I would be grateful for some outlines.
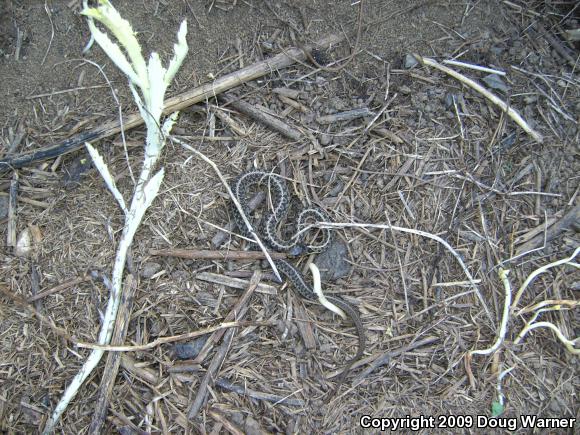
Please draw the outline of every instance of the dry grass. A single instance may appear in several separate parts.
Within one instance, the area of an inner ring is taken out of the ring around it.
[[[126,354],[113,392],[109,415],[110,427],[171,432],[246,432],[354,432],[363,413],[381,417],[452,414],[489,415],[499,371],[515,366],[502,385],[508,401],[506,415],[537,414],[546,417],[578,417],[577,363],[547,331],[533,332],[518,347],[511,344],[526,319],[515,318],[505,346],[492,357],[475,357],[471,367],[476,383],[471,386],[463,363],[467,351],[492,345],[503,309],[503,286],[496,273],[499,265],[512,269],[511,279],[519,284],[536,267],[566,256],[578,245],[577,233],[566,231],[529,254],[517,250],[549,219],[559,217],[578,201],[578,121],[573,114],[580,98],[580,83],[564,63],[554,59],[547,41],[519,32],[509,43],[519,42],[543,61],[537,63],[509,54],[509,46],[491,63],[510,72],[511,101],[546,139],[539,147],[486,100],[433,69],[402,70],[362,53],[343,71],[336,74],[297,66],[275,73],[257,88],[248,86],[236,90],[245,101],[287,116],[281,119],[320,141],[327,134],[332,142],[323,147],[307,138],[297,145],[233,111],[228,114],[247,133],[243,137],[218,120],[210,121],[214,109],[183,114],[176,128],[183,136],[205,137],[215,121],[215,136],[193,142],[196,148],[212,159],[229,179],[254,165],[287,176],[292,193],[303,202],[319,202],[336,222],[381,223],[426,231],[444,238],[462,255],[496,321],[491,323],[456,260],[435,241],[394,231],[345,228],[335,232],[347,245],[351,272],[339,281],[325,283],[327,293],[340,295],[358,307],[367,331],[366,357],[355,365],[339,394],[329,398],[334,376],[356,350],[355,330],[315,304],[306,302],[282,287],[276,295],[254,292],[243,321],[255,322],[236,328],[205,404],[196,418],[188,423],[186,417],[215,350],[202,360],[177,361],[175,345],[167,344]],[[253,271],[259,264],[254,261],[193,260],[149,256],[149,249],[185,248],[210,249],[215,232],[228,225],[229,198],[210,167],[179,145],[168,143],[164,157],[165,183],[135,239],[131,255],[139,277],[127,341],[132,346],[220,324],[239,299],[243,291],[195,279],[200,271],[228,274]],[[21,169],[21,197],[46,202],[48,209],[21,202],[18,211],[18,231],[30,224],[39,226],[44,238],[31,258],[3,257],[0,267],[1,281],[14,293],[30,298],[30,264],[40,267],[40,291],[96,270],[108,276],[123,218],[95,170],[74,190],[63,190],[49,164],[43,170]],[[4,298],[0,299],[0,428],[9,432],[27,431],[39,426],[88,354],[54,333],[23,308]],[[95,342],[108,293],[101,280],[93,278],[36,300],[35,307],[78,341]],[[520,302],[521,307],[547,299],[574,299],[580,275],[571,268],[557,268],[532,283]],[[371,119],[323,125],[277,98],[271,90],[289,83],[301,92],[298,101],[317,115],[363,106],[381,114],[368,129]],[[89,425],[100,374],[98,368],[61,421],[64,432],[83,432]],[[132,189],[128,167],[142,159],[130,145],[128,163],[119,142],[99,144],[123,193]],[[451,32],[439,54],[445,58],[467,49],[465,58],[485,65],[486,41],[468,43]],[[571,338],[579,326],[577,310],[546,313]],[[526,28],[533,16],[504,3],[505,20],[518,29]],[[375,79],[365,86],[361,70],[389,77],[387,82]],[[128,144],[143,142],[142,131],[128,132]],[[221,249],[240,248],[242,242],[233,235]],[[447,93],[459,95],[455,105],[444,107]],[[314,342],[303,340],[310,330]]]

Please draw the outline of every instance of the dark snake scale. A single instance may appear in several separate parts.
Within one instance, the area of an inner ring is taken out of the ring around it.
[[[251,189],[256,188],[265,189],[271,199],[272,211],[266,215],[263,225],[255,230],[268,247],[276,251],[293,253],[316,252],[324,251],[331,244],[332,236],[330,230],[326,229],[317,230],[322,232],[321,240],[307,245],[302,245],[305,238],[305,228],[309,225],[319,221],[328,221],[328,216],[321,210],[317,208],[308,208],[301,211],[296,221],[296,231],[287,241],[278,235],[278,224],[285,219],[290,203],[290,197],[285,181],[278,175],[258,170],[243,173],[237,177],[232,187],[232,192],[240,204],[246,216],[250,219],[251,211],[248,204]],[[352,365],[363,356],[365,344],[365,331],[359,315],[356,309],[339,297],[333,296],[326,296],[327,300],[342,310],[353,322],[357,331],[359,341],[356,355],[346,363],[335,388],[338,388]],[[282,275],[291,282],[295,290],[304,298],[310,300],[318,299],[311,285],[306,282],[302,274],[289,262],[278,258],[274,263]],[[251,239],[251,235],[236,207],[232,206],[232,214],[236,225],[240,233],[244,236]]]

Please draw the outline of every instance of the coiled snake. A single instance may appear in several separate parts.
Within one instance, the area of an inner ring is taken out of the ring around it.
[[[332,239],[330,230],[322,228],[322,236],[307,246],[302,244],[305,235],[304,230],[309,224],[319,221],[328,221],[326,214],[318,208],[309,208],[302,210],[297,219],[296,230],[293,236],[286,240],[278,236],[278,225],[285,217],[288,211],[290,203],[290,196],[285,181],[278,175],[258,170],[243,173],[237,177],[232,187],[232,192],[242,207],[246,217],[250,217],[251,211],[248,205],[250,191],[253,187],[262,186],[271,194],[272,210],[265,218],[264,223],[257,231],[264,242],[272,249],[282,252],[289,252],[295,255],[304,252],[321,252],[328,247]],[[357,331],[359,341],[356,355],[350,360],[346,364],[337,383],[336,390],[340,385],[352,365],[363,355],[365,344],[365,335],[363,325],[355,308],[337,296],[326,296],[327,300],[342,310],[353,322]],[[316,300],[317,296],[313,289],[305,280],[301,273],[290,263],[280,258],[273,261],[280,273],[290,281],[297,292],[304,298],[310,300]],[[251,238],[250,233],[236,207],[231,207],[235,223],[240,233],[246,237]]]

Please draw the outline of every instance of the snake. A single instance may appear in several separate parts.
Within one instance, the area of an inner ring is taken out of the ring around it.
[[[253,188],[265,188],[270,195],[272,205],[271,210],[265,217],[262,225],[258,230],[258,234],[269,248],[279,252],[285,252],[294,257],[306,253],[315,253],[322,252],[332,243],[332,232],[328,229],[320,229],[322,235],[307,245],[304,236],[311,230],[305,231],[308,225],[321,221],[328,221],[328,217],[324,211],[315,207],[309,207],[301,210],[296,220],[296,231],[288,238],[280,237],[278,229],[280,223],[285,220],[290,204],[290,195],[285,180],[276,174],[260,170],[253,170],[242,173],[235,179],[231,191],[241,206],[246,218],[252,214],[248,204],[250,192]],[[339,378],[334,391],[339,387],[353,364],[361,358],[364,352],[366,338],[363,324],[357,311],[353,306],[337,296],[326,296],[327,300],[339,308],[352,320],[358,335],[358,347],[356,355],[346,363]],[[307,282],[302,274],[293,264],[283,259],[274,259],[274,263],[279,272],[289,281],[300,296],[308,300],[314,300],[318,298],[312,286]],[[237,208],[233,203],[231,210],[234,222],[240,234],[249,239],[253,238]]]

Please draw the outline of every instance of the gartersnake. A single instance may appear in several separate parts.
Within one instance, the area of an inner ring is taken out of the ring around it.
[[[294,255],[306,252],[320,252],[326,249],[331,242],[332,235],[329,229],[322,229],[322,236],[309,244],[303,245],[305,238],[304,229],[310,224],[320,221],[327,221],[328,217],[323,211],[317,208],[306,208],[299,213],[296,224],[296,232],[288,239],[284,239],[278,235],[278,225],[285,217],[288,211],[290,203],[290,196],[285,181],[278,175],[258,170],[243,173],[237,177],[232,187],[232,192],[242,207],[247,218],[252,214],[248,206],[249,194],[252,188],[261,186],[270,193],[272,211],[265,216],[264,223],[257,231],[264,242],[272,249],[282,252],[290,252]],[[344,379],[352,364],[362,357],[365,345],[365,331],[361,320],[355,308],[337,296],[326,296],[327,300],[342,310],[353,322],[357,331],[359,341],[356,355],[346,363],[338,381],[336,389]],[[304,298],[316,301],[317,297],[313,289],[305,280],[302,274],[289,262],[278,258],[274,263],[282,275],[291,282],[295,290]],[[250,239],[250,233],[236,207],[232,207],[232,213],[239,232]]]

